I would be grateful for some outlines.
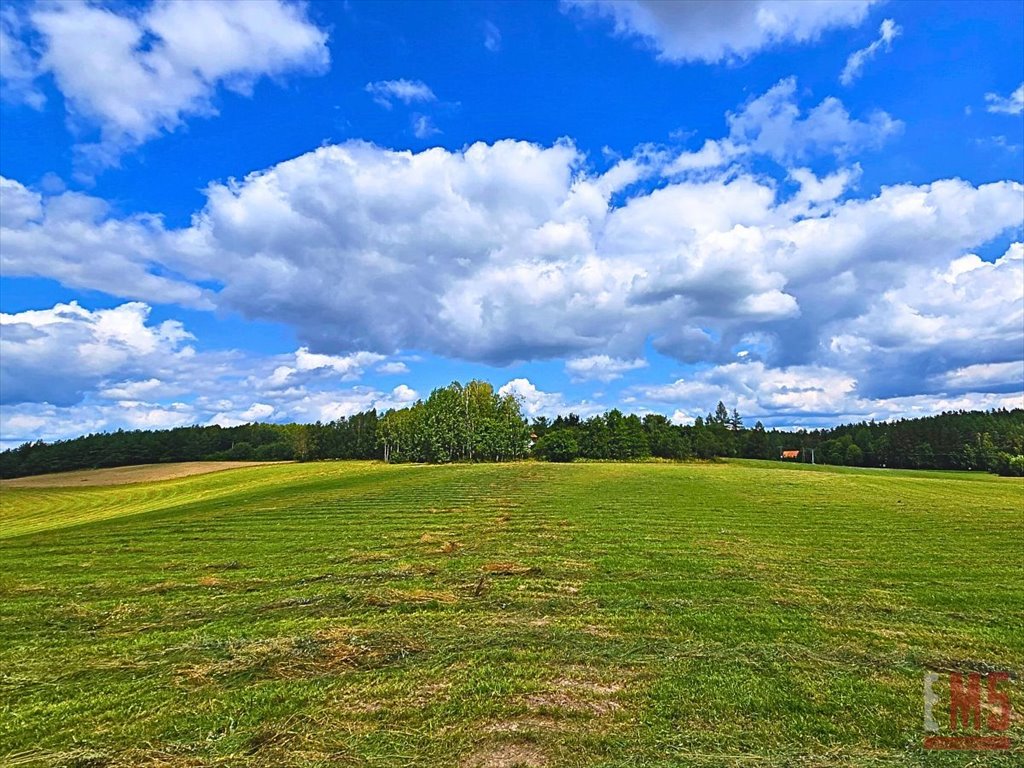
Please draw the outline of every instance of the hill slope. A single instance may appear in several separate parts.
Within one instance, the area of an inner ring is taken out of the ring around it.
[[[1019,705],[1024,667],[1023,484],[995,477],[790,468],[752,462],[741,464],[523,464],[435,466],[329,463],[259,467],[152,484],[104,488],[4,490],[0,568],[0,678],[6,715],[0,719],[0,760],[3,764],[492,766],[675,765],[935,765],[936,757],[921,750],[921,680],[925,669],[999,668],[1019,675],[1011,694]],[[987,764],[1012,765],[1019,755],[996,756]],[[1011,732],[1018,745],[1024,735],[1017,719]]]

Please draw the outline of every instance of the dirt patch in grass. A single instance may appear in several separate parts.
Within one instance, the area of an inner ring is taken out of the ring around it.
[[[460,765],[464,768],[542,768],[548,764],[547,756],[540,748],[532,744],[516,743],[495,743],[481,746],[468,756]]]
[[[545,690],[525,696],[524,700],[531,709],[542,712],[553,710],[598,716],[608,715],[622,706],[614,697],[623,689],[622,683],[599,679],[587,674],[584,669],[578,674],[559,678],[549,683]]]
[[[481,727],[484,732],[491,733],[515,733],[543,731],[549,731],[558,728],[558,721],[553,718],[534,715],[510,719],[499,719],[488,722]]]
[[[47,474],[0,481],[0,487],[20,488],[83,487],[107,486],[160,481],[239,468],[285,463],[281,462],[207,461],[160,464],[153,464]]]
[[[595,699],[582,697],[572,690],[557,690],[526,696],[525,700],[530,707],[541,712],[559,710],[572,713],[585,713],[597,716],[606,715],[618,709],[620,704],[611,699]]]

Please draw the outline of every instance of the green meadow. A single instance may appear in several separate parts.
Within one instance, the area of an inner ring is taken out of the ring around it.
[[[843,469],[732,461],[723,463],[420,465],[332,462],[251,467],[163,481],[104,487],[0,489],[0,764],[7,766],[454,766],[465,768],[596,766],[837,766],[1020,765],[1024,754],[1024,482],[980,474]],[[995,669],[1013,673],[1010,753],[936,753],[922,749],[923,673]]]

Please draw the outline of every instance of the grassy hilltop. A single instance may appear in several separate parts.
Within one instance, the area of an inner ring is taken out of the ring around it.
[[[922,743],[922,675],[926,669],[995,668],[1014,671],[1014,754],[984,756],[985,765],[1020,765],[1024,706],[1024,483],[976,474],[837,469],[744,462],[712,464],[514,464],[427,466],[329,462],[264,466],[111,487],[1,487],[0,504],[0,765],[161,766],[609,766],[964,765],[978,756],[925,753]]]

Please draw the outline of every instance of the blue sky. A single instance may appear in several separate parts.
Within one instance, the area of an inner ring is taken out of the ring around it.
[[[370,407],[398,407],[453,379],[480,377],[519,393],[530,415],[615,408],[664,412],[682,423],[723,401],[772,426],[814,425],[969,408],[1024,406],[1024,126],[1024,7],[1021,3],[739,2],[236,3],[6,3],[0,15],[0,165],[2,353],[0,357],[0,436],[3,446],[118,427],[329,419]]]

